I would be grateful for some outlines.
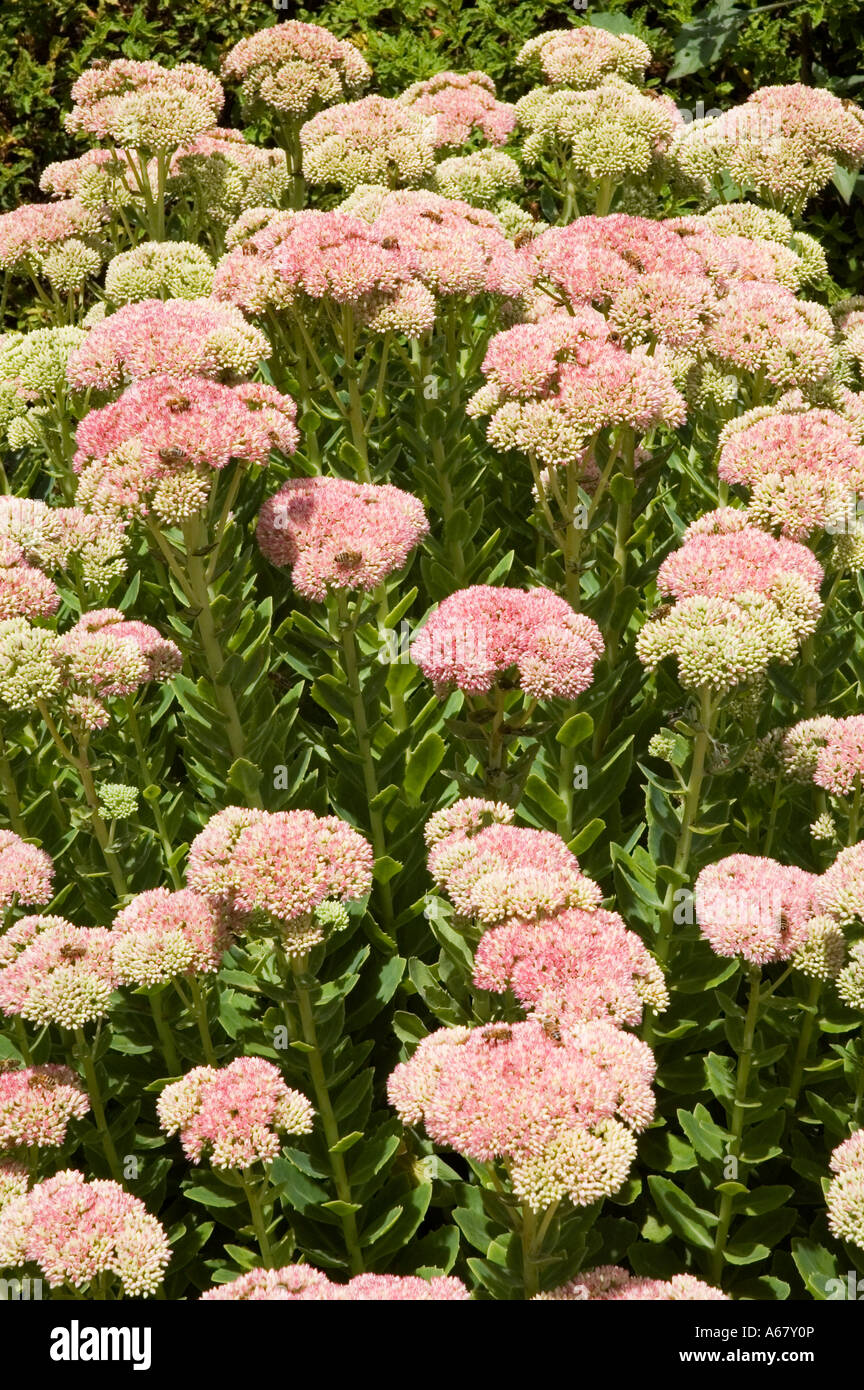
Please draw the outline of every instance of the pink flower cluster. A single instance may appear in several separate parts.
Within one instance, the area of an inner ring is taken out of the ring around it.
[[[632,33],[616,34],[588,24],[573,28],[547,31],[527,41],[517,55],[517,63],[524,66],[538,66],[545,82],[575,89],[595,86],[610,77],[618,77],[631,82],[639,81],[651,60],[650,48]]]
[[[733,285],[720,304],[718,315],[706,334],[705,345],[707,352],[723,366],[751,376],[760,375],[774,387],[787,388],[820,383],[835,366],[833,328],[828,311],[816,302],[797,300],[791,291],[780,286],[751,281],[742,281]]]
[[[544,588],[521,590],[479,584],[450,595],[438,607],[411,644],[411,657],[441,694],[453,686],[473,695],[489,693],[496,681],[513,673],[520,688],[537,699],[574,699],[592,684],[594,666],[605,650],[600,632],[593,620],[575,613],[565,599]]]
[[[627,426],[641,435],[662,424],[674,427],[682,424],[686,415],[685,403],[668,369],[641,349],[631,353],[608,339],[609,328],[600,315],[586,308],[573,325],[569,315],[556,316],[537,325],[517,325],[492,339],[483,368],[489,380],[468,403],[469,416],[492,415],[486,432],[490,442],[500,450],[518,449],[553,467],[582,462],[591,437],[607,427]],[[531,380],[539,384],[531,391]]]
[[[240,1301],[466,1301],[471,1297],[462,1281],[454,1276],[433,1276],[428,1280],[420,1277],[368,1273],[356,1276],[343,1285],[332,1282],[320,1271],[308,1265],[290,1265],[277,1270],[254,1269],[227,1284],[218,1286],[201,1295],[201,1300]]]
[[[24,204],[9,212],[0,215],[0,269],[12,269],[35,257],[37,261],[53,248],[70,239],[93,233],[98,228],[99,218],[74,197],[54,203],[36,204]]]
[[[459,301],[485,293],[513,300],[526,296],[534,281],[534,268],[529,258],[508,239],[497,217],[491,212],[475,208],[468,203],[425,190],[360,189],[342,204],[342,211],[368,218],[386,246],[399,251],[406,265],[436,296],[459,296]]]
[[[248,324],[237,308],[207,300],[170,300],[152,299],[126,305],[96,324],[70,358],[67,370],[70,384],[79,391],[93,386],[101,390],[114,390],[128,380],[154,376],[203,376],[216,378],[251,375],[260,359],[269,355],[269,345],[260,330]]]
[[[34,1146],[55,1146],[63,1144],[70,1119],[83,1117],[90,1108],[88,1096],[77,1084],[77,1077],[68,1067],[54,1064],[19,1067],[13,1063],[0,1062],[0,1150]]]
[[[78,500],[107,514],[145,515],[151,509],[170,522],[188,513],[183,500],[192,511],[199,510],[210,491],[210,471],[225,468],[233,460],[266,467],[273,449],[292,454],[299,440],[294,400],[265,384],[226,385],[203,378],[155,375],[134,382],[117,401],[90,412],[77,428],[74,466],[80,477]]]
[[[537,1295],[538,1301],[728,1301],[728,1295],[690,1274],[678,1274],[667,1280],[653,1279],[631,1275],[625,1268],[618,1266],[599,1266],[579,1275],[568,1283],[550,1292]]]
[[[72,87],[73,110],[65,117],[67,131],[84,133],[153,154],[160,154],[186,143],[216,123],[225,99],[218,79],[201,66],[186,62],[169,69],[151,61],[139,62],[123,58],[85,70]]]
[[[853,437],[849,422],[836,412],[823,410],[783,411],[778,410],[747,423],[740,420],[723,432],[717,470],[721,480],[750,489],[748,511],[758,524],[777,526],[785,536],[800,540],[825,527],[843,525],[856,496],[864,492],[864,446]]]
[[[516,1196],[537,1211],[566,1196],[576,1205],[586,1205],[620,1188],[635,1155],[634,1131],[643,1130],[653,1115],[654,1056],[644,1043],[607,1022],[575,1023],[554,1040],[537,1020],[440,1030],[422,1040],[410,1060],[398,1065],[388,1081],[388,1096],[405,1124],[423,1123],[431,1140],[479,1161],[505,1160]]]
[[[111,932],[104,928],[77,927],[61,917],[23,917],[0,938],[0,1011],[40,1024],[52,1023],[71,1030],[107,1015],[111,996],[118,982],[113,962],[113,944]]]
[[[429,524],[420,500],[393,485],[362,484],[331,477],[291,478],[262,506],[256,534],[262,552],[273,564],[290,568],[295,589],[309,599],[324,600],[329,589],[372,590],[407,563],[409,557],[428,532]]]
[[[807,943],[817,887],[817,877],[793,866],[785,866],[769,858],[736,853],[700,871],[695,886],[696,915],[703,936],[719,956],[738,956],[754,965],[790,960]]]
[[[826,1193],[826,1202],[830,1229],[834,1235],[864,1249],[864,1130],[859,1129],[835,1148],[831,1157],[830,1166],[835,1176]]]
[[[300,129],[304,176],[311,184],[335,184],[349,192],[363,184],[416,187],[433,171],[437,117],[423,115],[417,110],[390,98],[374,95],[323,110],[306,122]]]
[[[577,858],[555,833],[501,823],[503,816],[495,811],[495,803],[458,802],[447,811],[454,828],[446,833],[440,819],[430,832],[436,836],[429,853],[428,868],[437,886],[447,893],[459,915],[487,926],[530,922],[552,916],[570,907],[592,911],[599,906],[601,894],[597,885],[581,873]]]
[[[261,1058],[252,1056],[237,1059],[224,1067],[196,1067],[179,1081],[165,1087],[157,1103],[159,1122],[166,1134],[179,1133],[185,1156],[197,1164],[205,1155],[214,1168],[246,1169],[257,1162],[268,1163],[280,1154],[280,1133],[303,1134],[311,1132],[314,1112],[306,1097],[286,1085],[277,1067]]]
[[[435,118],[432,137],[435,148],[448,147],[456,148],[467,144],[476,134],[493,145],[505,144],[517,123],[513,105],[496,100],[494,81],[480,70],[463,73],[443,71],[428,79],[414,83],[398,98],[400,104],[420,113]]]
[[[816,899],[819,911],[829,914],[843,926],[858,920],[864,921],[864,842],[860,842],[840,851],[835,860],[819,878],[816,887]]]
[[[53,582],[40,570],[28,563],[23,547],[3,538],[0,542],[0,620],[17,617],[32,618],[54,614],[59,605],[59,594]]]
[[[822,568],[811,551],[799,543],[783,538],[778,539],[746,522],[737,529],[712,532],[703,527],[688,534],[682,546],[667,557],[660,566],[657,578],[658,590],[680,600],[696,596],[734,598],[743,593],[750,592],[766,595],[782,603],[786,588],[801,592],[801,601],[820,608],[819,589],[824,576]]]
[[[52,896],[54,869],[52,860],[46,852],[28,843],[11,830],[0,830],[0,908],[5,909],[16,903],[27,905],[41,905],[49,902]]]
[[[783,756],[787,769],[795,775],[809,779],[835,796],[848,796],[855,790],[864,774],[864,715],[837,718],[826,716],[800,722],[786,732],[783,742]]]
[[[143,684],[171,679],[182,667],[182,654],[175,643],[165,638],[149,624],[126,619],[122,611],[111,608],[87,612],[59,639],[58,648],[65,661],[69,680],[101,697],[131,694]]]
[[[146,986],[158,985],[179,975],[194,975],[216,972],[232,939],[229,919],[225,911],[200,894],[188,889],[171,892],[162,887],[137,894],[112,923],[114,968],[120,982]]]
[[[170,1248],[166,1233],[157,1219],[148,1213],[143,1202],[112,1181],[87,1181],[77,1170],[64,1170],[7,1203],[0,1211],[0,1266],[16,1267],[35,1262],[52,1289],[70,1285],[73,1289],[92,1289],[93,1281],[104,1275],[117,1279],[126,1297],[145,1297],[158,1289],[170,1258]]]
[[[414,338],[433,325],[435,316],[434,297],[413,271],[404,253],[373,225],[349,213],[312,211],[279,214],[229,252],[217,266],[213,289],[214,297],[260,315],[267,307],[307,315],[317,309],[350,307],[362,325],[378,333],[392,329]]]
[[[511,989],[520,1005],[540,1017],[551,1017],[564,1025],[606,1018],[619,1025],[639,1025],[646,1003],[659,1012],[669,1005],[662,971],[636,934],[627,930],[619,914],[603,910],[570,909],[559,912],[554,918],[527,923],[515,922],[485,931],[476,950],[473,979],[476,987],[502,994]]]
[[[345,924],[337,905],[362,898],[371,889],[373,858],[372,845],[338,817],[317,817],[309,811],[267,813],[230,807],[216,814],[192,843],[186,876],[191,887],[223,906],[255,914],[254,920],[272,933],[276,931],[287,954],[302,957],[325,936],[325,926]]]
[[[341,101],[363,89],[372,73],[359,50],[349,42],[337,38],[323,27],[291,20],[260,30],[237,43],[224,58],[222,70],[224,78],[241,81],[241,96],[245,106],[254,107],[257,102],[295,119],[305,117],[318,107]]]

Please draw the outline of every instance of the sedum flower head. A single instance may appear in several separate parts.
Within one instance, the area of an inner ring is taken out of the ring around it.
[[[810,978],[823,981],[839,979],[846,955],[845,939],[841,928],[833,918],[827,915],[816,915],[809,920],[806,940],[792,958],[793,968]]]
[[[625,1268],[618,1266],[599,1266],[578,1276],[566,1284],[546,1293],[537,1294],[536,1299],[540,1301],[728,1301],[728,1297],[720,1290],[689,1274],[678,1274],[667,1280],[653,1279],[631,1275]]]
[[[14,903],[26,905],[41,905],[50,901],[53,891],[52,887],[54,872],[53,861],[45,851],[25,841],[12,830],[0,830],[0,908],[6,909]]]
[[[494,81],[485,72],[475,71],[464,73],[441,71],[432,77],[409,86],[398,99],[399,103],[414,112],[434,118],[432,138],[436,150],[443,147],[456,148],[465,145],[476,135],[493,145],[505,144],[516,124],[515,108],[510,104],[496,100]]]
[[[785,866],[765,857],[737,854],[725,858],[701,871],[695,885],[696,916],[703,936],[719,956],[738,956],[754,965],[792,959],[808,942],[817,877],[793,866]]]
[[[55,585],[42,571],[28,563],[22,547],[13,541],[4,538],[0,543],[0,620],[19,618],[33,618],[52,615],[59,606],[60,597]]]
[[[628,931],[618,914],[603,910],[569,909],[552,918],[530,923],[517,922],[491,929],[483,934],[475,955],[473,980],[476,987],[504,994],[509,988],[521,1006],[542,1020],[550,1019],[564,1025],[607,1018],[619,1025],[639,1025],[646,1005],[660,1012],[667,1007],[669,1001],[662,970],[635,933]]]
[[[491,825],[483,823],[491,813],[477,807],[468,826],[461,815],[456,818],[456,829],[432,843],[428,860],[429,871],[436,885],[449,896],[459,916],[487,927],[515,922],[525,923],[553,916],[565,909],[574,908],[592,911],[598,907],[601,895],[598,886],[581,872],[577,858],[555,833],[505,824],[500,816]]]
[[[28,1169],[25,1162],[13,1159],[0,1158],[0,1210],[13,1199],[21,1196],[28,1191]]]
[[[411,657],[441,694],[454,686],[469,693],[488,693],[498,679],[514,671],[520,688],[538,699],[574,699],[592,684],[595,664],[603,654],[603,639],[595,622],[574,612],[565,599],[543,588],[525,590],[479,585],[453,593],[437,607],[411,645]]]
[[[325,28],[292,20],[260,30],[236,44],[223,61],[222,71],[225,79],[241,81],[241,100],[246,108],[253,109],[259,105],[295,119],[302,119],[321,107],[341,101],[362,91],[371,77],[371,70],[359,50],[351,43],[337,38]]]
[[[224,910],[202,895],[189,889],[170,892],[162,887],[137,894],[112,922],[114,968],[121,982],[147,987],[161,984],[178,976],[216,973],[232,939],[228,916]]]
[[[516,55],[516,63],[537,73],[549,84],[574,89],[595,87],[612,75],[630,82],[640,82],[651,59],[651,52],[647,45],[634,34],[615,34],[587,24],[572,28],[547,31],[527,41]]]
[[[42,1147],[63,1145],[70,1120],[83,1117],[90,1108],[89,1099],[77,1083],[77,1077],[68,1067],[54,1064],[20,1067],[13,1063],[0,1062],[0,1150],[33,1146]]]
[[[584,91],[538,87],[516,102],[517,120],[525,133],[522,150],[526,163],[535,164],[548,155],[562,158],[585,177],[593,180],[608,177],[618,180],[628,175],[645,176],[671,147],[683,121],[672,100],[616,79]]]
[[[78,927],[61,918],[49,918],[47,926],[40,930],[28,918],[17,924],[18,938],[10,945],[15,951],[14,958],[0,968],[0,1008],[4,1013],[44,1025],[51,1023],[72,1030],[106,1016],[117,980],[113,964],[111,934],[107,929]]]
[[[392,187],[417,187],[432,172],[434,165],[436,117],[426,116],[396,100],[375,95],[331,107],[315,115],[302,126],[300,132],[304,176],[313,185],[336,185],[350,192],[361,184],[382,183]]]
[[[218,814],[191,844],[187,877],[191,887],[226,907],[254,914],[253,922],[278,937],[287,954],[301,957],[325,938],[326,919],[315,913],[326,901],[349,902],[364,897],[371,888],[373,853],[367,841],[338,817],[317,817],[310,811],[244,813],[241,808],[230,808]]]
[[[840,850],[834,861],[818,880],[816,890],[816,900],[819,911],[830,915],[842,925],[848,925],[856,921],[864,921],[864,841]]]
[[[218,79],[198,64],[182,63],[170,69],[151,61],[140,62],[122,58],[85,70],[72,87],[73,110],[65,117],[66,129],[72,133],[85,133],[121,146],[145,151],[152,155],[165,153],[192,140],[204,130],[215,124],[223,105],[224,96]]]
[[[451,156],[437,163],[432,181],[435,190],[446,197],[461,200],[478,207],[496,208],[500,201],[521,190],[523,182],[519,166],[511,156],[500,150],[482,149],[468,154]]]
[[[269,354],[269,346],[262,332],[248,323],[236,307],[206,299],[149,299],[124,306],[95,325],[69,359],[67,373],[71,385],[79,390],[89,387],[112,391],[126,381],[156,375],[221,377],[251,375],[261,358]]]
[[[844,967],[836,973],[837,990],[842,1000],[849,1007],[864,1012],[864,941],[859,940],[850,946],[848,960]]]
[[[187,197],[209,218],[223,225],[233,222],[243,210],[264,205],[278,206],[291,183],[285,152],[278,148],[264,148],[251,144],[239,130],[215,126],[175,152],[169,168],[168,191],[177,198]]]
[[[424,829],[425,843],[430,849],[449,836],[457,832],[469,836],[493,824],[509,824],[514,820],[515,810],[504,802],[495,802],[480,798],[462,798],[448,807],[434,813],[427,822]]]
[[[201,1295],[201,1300],[250,1301],[467,1301],[471,1296],[462,1281],[454,1276],[434,1276],[430,1278],[384,1274],[361,1274],[340,1285],[332,1282],[322,1272],[304,1264],[287,1266],[276,1270],[254,1269],[227,1284],[217,1286]]]
[[[864,773],[864,716],[856,715],[840,718],[825,716],[803,721],[786,731],[783,742],[784,765],[791,774],[803,780],[810,780],[835,796],[848,796],[854,791]]]
[[[53,203],[25,204],[0,216],[0,270],[42,270],[46,260],[72,242],[85,247],[92,265],[93,248],[85,245],[80,239],[98,231],[100,220],[98,212],[87,208],[78,198],[70,197]],[[96,257],[96,269],[101,263],[101,258]]]
[[[116,306],[150,299],[205,299],[212,289],[214,268],[205,251],[192,243],[171,241],[162,243],[143,243],[114,257],[106,268],[105,293]]]
[[[832,1153],[830,1165],[835,1175],[828,1188],[826,1198],[829,1225],[832,1232],[838,1238],[864,1248],[864,1130],[858,1130],[840,1144]]]
[[[429,529],[424,508],[418,498],[392,485],[362,484],[332,477],[313,477],[288,480],[262,507],[257,528],[257,540],[264,555],[275,565],[289,567],[295,588],[306,597],[322,601],[330,590],[373,590],[391,573],[402,569]]]
[[[160,1126],[169,1136],[178,1132],[185,1156],[197,1164],[205,1157],[214,1169],[246,1169],[257,1162],[268,1163],[279,1155],[280,1134],[308,1134],[312,1130],[314,1111],[306,1097],[286,1085],[277,1067],[261,1057],[242,1057],[223,1067],[198,1066],[180,1080],[165,1087],[156,1103]]]
[[[77,1170],[64,1170],[6,1204],[0,1213],[0,1264],[14,1268],[29,1263],[36,1263],[52,1289],[68,1284],[77,1289],[87,1289],[98,1276],[109,1273],[118,1280],[124,1296],[145,1297],[157,1290],[171,1256],[167,1234],[157,1219],[148,1213],[143,1202],[112,1181],[88,1181]]]
[[[537,1212],[566,1196],[574,1205],[586,1205],[617,1190],[626,1179],[636,1151],[634,1134],[649,1124],[655,1106],[650,1086],[655,1071],[652,1052],[643,1042],[606,1022],[581,1023],[561,1031],[561,1041],[551,1038],[538,1021],[439,1030],[422,1040],[410,1061],[398,1065],[388,1081],[388,1095],[404,1124],[423,1124],[431,1140],[481,1162],[506,1161],[515,1195]]]
[[[97,787],[100,814],[110,819],[128,819],[136,814],[138,807],[139,792],[137,787],[127,784],[102,782]]]

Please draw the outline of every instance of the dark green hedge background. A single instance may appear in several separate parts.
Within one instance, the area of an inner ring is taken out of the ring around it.
[[[374,70],[377,90],[394,95],[410,82],[444,68],[481,68],[494,76],[503,97],[524,89],[524,82],[512,59],[518,45],[538,30],[564,26],[583,15],[610,28],[631,29],[648,41],[656,57],[649,80],[671,90],[680,104],[696,111],[729,105],[762,84],[802,80],[829,86],[840,95],[864,99],[864,0],[709,0],[660,0],[652,5],[625,0],[598,0],[581,11],[569,0],[477,0],[470,4],[452,0],[331,0],[277,10],[265,0],[4,0],[0,21],[0,208],[8,209],[35,196],[40,171],[48,162],[78,153],[84,146],[66,136],[61,126],[73,80],[93,59],[123,56],[171,62],[195,60],[215,69],[223,52],[239,38],[273,21],[292,17],[320,23],[361,46]],[[812,219],[828,244],[833,266],[847,285],[858,283],[864,224],[860,179],[850,211],[837,191],[826,194]]]

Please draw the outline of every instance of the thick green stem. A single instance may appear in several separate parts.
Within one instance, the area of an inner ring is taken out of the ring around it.
[[[259,1247],[265,1268],[269,1269],[273,1267],[273,1257],[268,1232],[267,1224],[263,1210],[259,1192],[255,1183],[244,1170],[238,1170],[240,1179],[246,1198]]]
[[[134,704],[134,697],[128,696],[125,702],[128,727],[133,739],[143,788],[154,785],[146,748]],[[184,884],[176,864],[173,860],[174,849],[163,814],[157,800],[147,802],[150,806],[163,851],[164,863],[176,890],[180,890]]]
[[[164,1059],[170,1075],[175,1077],[181,1074],[182,1069],[170,1029],[167,1024],[163,1012],[161,992],[155,991],[149,995],[151,1011]]]
[[[81,1028],[75,1028],[74,1033],[76,1044],[76,1055],[81,1064],[93,1114],[103,1151],[113,1179],[119,1183],[123,1181],[122,1166],[106,1121],[104,1105],[91,1049]]]
[[[329,1161],[338,1198],[348,1206],[354,1206],[352,1194],[343,1155],[335,1150],[339,1143],[340,1135],[330,1095],[319,1042],[310,992],[305,982],[307,958],[290,960],[303,1039],[312,1050],[306,1054],[318,1112],[321,1118],[328,1150]],[[340,1218],[351,1274],[362,1273],[363,1261],[357,1230],[355,1212],[351,1210],[343,1212]]]
[[[822,980],[812,979],[809,987],[805,1014],[798,1040],[789,1087],[787,1103],[794,1109],[802,1086],[804,1069],[808,1058],[815,1022],[817,1006],[822,987]]]
[[[205,1059],[208,1065],[213,1066],[217,1064],[216,1056],[209,1027],[207,1012],[207,997],[198,980],[191,976],[190,983],[193,1009]]]
[[[745,1108],[754,1047],[755,1030],[759,1011],[761,976],[759,967],[751,966],[748,971],[749,999],[745,1018],[742,1045],[738,1061],[728,1155],[737,1159],[740,1153],[745,1117]],[[712,1262],[712,1282],[716,1285],[720,1284],[724,1264],[726,1244],[732,1219],[734,1194],[724,1193],[721,1198]]]
[[[8,756],[5,742],[0,731],[0,784],[3,790],[6,814],[13,830],[22,837],[26,837],[26,827],[22,818],[20,801],[13,771]]]

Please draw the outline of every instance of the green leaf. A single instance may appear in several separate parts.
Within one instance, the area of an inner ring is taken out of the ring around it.
[[[404,788],[409,804],[418,806],[427,783],[440,766],[446,754],[447,747],[444,741],[436,731],[430,729],[415,749],[410,752],[406,761]]]
[[[584,741],[594,732],[594,722],[590,714],[581,711],[569,717],[556,733],[556,741],[566,748],[572,748]]]
[[[733,43],[746,16],[745,12],[735,9],[735,0],[715,0],[714,4],[703,14],[681,27],[675,41],[675,61],[668,74],[669,81],[689,75],[711,66],[722,56]]]
[[[717,1224],[717,1218],[713,1213],[698,1207],[690,1197],[670,1180],[658,1175],[650,1175],[648,1179],[648,1184],[657,1207],[664,1220],[674,1232],[688,1242],[702,1248],[713,1249],[714,1241],[709,1229]]]
[[[792,1240],[792,1253],[794,1262],[805,1285],[814,1298],[821,1301],[840,1297],[840,1285],[835,1257],[823,1247],[807,1239]],[[836,1281],[836,1287],[832,1288],[832,1281]]]

